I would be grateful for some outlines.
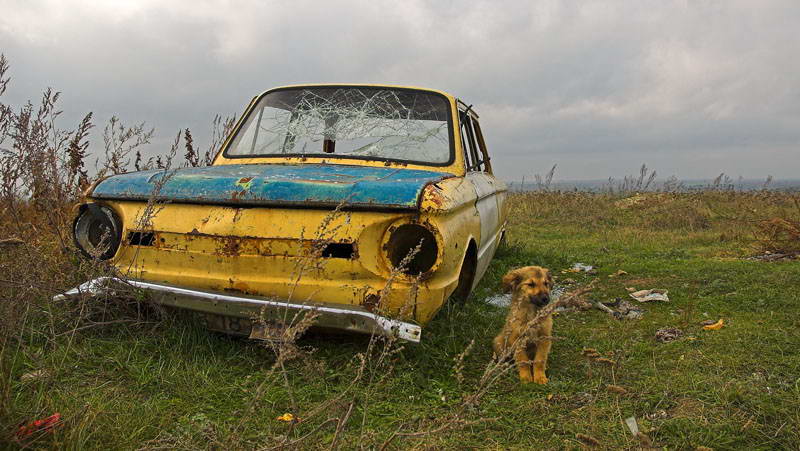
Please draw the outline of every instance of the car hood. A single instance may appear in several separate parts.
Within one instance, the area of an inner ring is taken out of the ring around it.
[[[322,164],[247,164],[243,165],[227,165],[171,170],[153,170],[114,175],[98,183],[89,195],[96,199],[134,200],[145,201],[151,198],[179,203],[200,203],[251,206],[329,207],[362,208],[416,209],[424,186],[453,176],[448,173],[396,168]]]

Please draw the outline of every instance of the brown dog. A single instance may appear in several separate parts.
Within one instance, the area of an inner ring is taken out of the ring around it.
[[[505,324],[501,332],[494,340],[493,344],[495,355],[499,357],[504,356],[520,338],[527,341],[516,346],[513,355],[519,370],[519,376],[522,382],[533,382],[545,385],[548,381],[545,373],[548,355],[551,347],[552,317],[548,316],[545,320],[526,331],[528,324],[537,314],[539,310],[550,302],[550,292],[553,281],[548,269],[537,266],[527,266],[510,271],[502,279],[504,290],[512,293],[510,308]],[[530,355],[535,355],[531,363]]]

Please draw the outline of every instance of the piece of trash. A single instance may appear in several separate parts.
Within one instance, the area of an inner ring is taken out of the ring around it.
[[[623,387],[618,385],[613,385],[609,384],[608,386],[607,384],[607,390],[613,393],[622,395],[627,394],[627,390]]]
[[[628,274],[626,271],[622,270],[619,270],[614,273],[609,275],[608,277],[611,278],[620,277],[624,276]]]
[[[30,422],[26,425],[20,425],[16,431],[15,436],[18,441],[26,438],[37,432],[52,432],[54,427],[60,424],[61,420],[61,415],[57,412],[48,417]]]
[[[595,362],[604,364],[609,365],[614,365],[614,361],[610,359],[601,357],[599,358],[595,358]]]
[[[623,318],[628,319],[638,319],[642,318],[644,314],[644,310],[626,301],[621,301],[618,307],[617,306],[617,311],[621,314]]]
[[[633,287],[627,287],[624,289],[630,293],[634,292],[637,290]]]
[[[46,376],[47,376],[47,372],[43,369],[40,369],[35,371],[23,374],[20,378],[20,380],[24,382],[42,378]]]
[[[636,436],[640,431],[635,417],[629,417],[625,419],[625,422],[632,434],[632,435]]]
[[[650,302],[654,301],[669,302],[668,294],[668,290],[658,289],[652,289],[648,290],[641,290],[633,292],[629,294],[632,298],[640,302]]]
[[[294,414],[288,413],[286,413],[276,418],[276,420],[284,422],[298,422],[301,420],[293,415]]]
[[[724,323],[723,319],[719,319],[718,321],[714,323],[709,325],[706,325],[702,328],[705,330],[719,330],[723,327]]]
[[[511,302],[511,293],[498,293],[500,294],[495,294],[486,298],[485,301],[490,304],[501,307],[507,307]]]
[[[663,343],[673,341],[679,338],[683,335],[683,332],[679,329],[671,327],[659,329],[655,334],[655,339]]]
[[[570,272],[574,273],[585,272],[589,274],[596,274],[597,272],[593,266],[582,263],[575,263],[572,267],[561,272],[565,273]]]
[[[700,325],[704,326],[716,324],[717,320],[709,319],[710,320],[705,320],[700,323]]]
[[[595,302],[595,306],[600,310],[605,312],[617,319],[641,319],[644,314],[644,310],[624,300],[618,300],[613,303],[607,303]]]
[[[548,394],[546,398],[549,401],[553,399],[554,395],[552,394]]]

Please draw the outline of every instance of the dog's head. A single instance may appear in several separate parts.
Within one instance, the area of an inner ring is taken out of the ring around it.
[[[503,278],[502,281],[505,292],[513,292],[515,299],[520,298],[524,301],[529,302],[538,307],[544,306],[550,302],[550,292],[553,285],[553,280],[548,269],[537,266],[528,266],[509,271]]]

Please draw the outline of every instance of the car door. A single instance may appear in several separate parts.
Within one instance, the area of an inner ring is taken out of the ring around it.
[[[460,103],[459,114],[460,122],[459,127],[465,160],[466,172],[465,178],[470,181],[474,188],[476,195],[476,208],[480,217],[480,235],[476,272],[474,281],[476,285],[485,272],[494,254],[505,226],[504,209],[506,189],[505,185],[494,177],[482,133],[481,133],[477,114],[464,104]]]

